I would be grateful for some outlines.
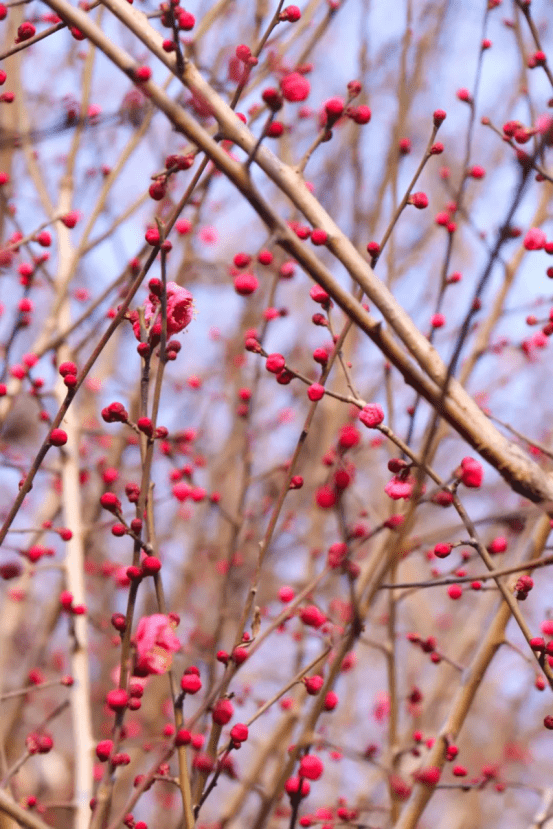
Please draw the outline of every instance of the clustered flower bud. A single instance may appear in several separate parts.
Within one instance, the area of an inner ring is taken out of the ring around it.
[[[66,444],[68,439],[67,433],[63,429],[55,428],[50,433],[49,440],[52,445],[60,447]]]
[[[14,43],[20,43],[30,39],[36,34],[36,29],[33,24],[28,21],[24,21],[18,28],[17,33],[17,37]]]
[[[301,19],[301,12],[298,6],[290,5],[283,9],[279,16],[279,20],[282,22],[286,21],[291,22],[296,22]]]
[[[523,601],[527,598],[529,593],[534,586],[534,581],[530,576],[524,575],[517,580],[515,587],[515,595],[517,600]]]
[[[547,238],[544,232],[538,228],[531,228],[526,234],[523,242],[525,249],[530,251],[543,249],[547,242]]]
[[[187,670],[183,675],[181,679],[181,689],[187,694],[195,694],[202,688],[202,683],[199,675],[189,670]]]
[[[287,101],[294,102],[304,101],[309,96],[310,90],[310,83],[305,77],[297,72],[294,72],[282,78],[280,85],[282,94]]]
[[[434,548],[434,554],[439,558],[445,558],[450,555],[451,551],[452,551],[453,547],[450,543],[437,543]]]
[[[234,712],[234,707],[231,701],[228,698],[224,698],[217,701],[213,707],[212,716],[214,723],[221,725],[226,725],[231,719]]]
[[[236,276],[234,280],[234,286],[237,293],[243,296],[247,296],[253,294],[257,289],[259,285],[259,281],[253,273],[243,273]]]
[[[231,739],[236,749],[240,747],[242,743],[248,739],[249,731],[247,725],[242,723],[236,723],[232,728],[230,733]]]
[[[322,775],[324,770],[324,766],[321,760],[317,756],[308,754],[301,759],[300,766],[298,771],[300,778],[306,778],[312,780],[318,780]]]
[[[262,94],[262,98],[268,108],[274,112],[278,112],[282,108],[283,104],[283,99],[281,94],[277,89],[270,87],[264,90]]]
[[[429,202],[426,194],[422,192],[418,192],[411,195],[408,200],[408,203],[414,206],[418,209],[423,209],[427,207]]]
[[[478,488],[481,486],[483,478],[483,469],[481,464],[471,457],[464,457],[460,466],[456,472],[456,474],[464,485],[470,488]]]
[[[310,677],[305,677],[303,680],[306,690],[309,695],[317,695],[323,685],[324,681],[323,677],[319,675],[317,675]]]
[[[128,420],[128,412],[120,402],[114,402],[102,410],[101,414],[104,421],[108,423],[120,422],[125,424]]]
[[[378,404],[371,403],[364,406],[359,413],[359,418],[363,424],[369,428],[375,428],[381,424],[384,420],[384,413],[382,407]]]

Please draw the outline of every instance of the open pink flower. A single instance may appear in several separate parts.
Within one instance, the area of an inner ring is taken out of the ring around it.
[[[167,333],[169,337],[185,329],[191,321],[193,316],[193,297],[189,291],[173,282],[168,282],[167,287]],[[161,301],[156,295],[150,294],[144,305],[144,318],[147,326],[159,338],[161,331],[161,319],[160,315]],[[133,312],[131,316],[135,336],[140,340],[140,326],[137,313]]]
[[[168,670],[172,661],[172,654],[179,650],[182,644],[174,632],[174,625],[166,615],[160,614],[155,614],[141,619],[138,624],[135,637],[138,661],[137,668],[141,673],[154,674],[162,674]]]
[[[387,495],[391,498],[395,500],[403,499],[407,500],[411,498],[415,483],[415,479],[412,475],[405,479],[395,475],[384,488]]]
[[[193,297],[189,291],[173,282],[167,283],[167,333],[169,336],[177,333],[183,330],[192,321]],[[145,303],[145,319],[148,324],[157,314],[160,307],[160,301],[156,298],[156,303],[151,302],[149,298]]]

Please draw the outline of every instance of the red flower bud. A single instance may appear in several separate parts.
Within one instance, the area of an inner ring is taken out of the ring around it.
[[[51,431],[49,438],[50,443],[55,446],[62,446],[66,444],[68,439],[67,433],[63,429],[56,428]]]

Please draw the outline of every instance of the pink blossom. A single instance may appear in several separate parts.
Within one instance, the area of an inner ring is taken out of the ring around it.
[[[394,476],[384,488],[387,495],[391,498],[395,500],[403,499],[407,500],[411,498],[415,482],[415,478],[413,476],[409,476],[406,480],[398,476]]]
[[[168,336],[182,331],[189,324],[192,319],[192,310],[193,298],[189,291],[173,282],[167,283],[167,330]]]
[[[171,655],[180,649],[181,643],[174,633],[174,626],[166,615],[160,614],[156,614],[143,618],[139,621],[135,636],[139,670],[152,674],[162,674],[169,669],[172,661]]]
[[[193,297],[189,291],[173,282],[168,282],[167,287],[167,335],[171,336],[185,329],[193,318]],[[161,308],[161,300],[151,293],[144,304],[144,317],[146,325],[151,328],[153,323],[160,323],[159,315]],[[137,318],[133,323],[133,330],[136,337],[140,340],[140,325]]]
[[[539,250],[543,248],[547,240],[545,233],[540,228],[531,228],[526,234],[523,244],[526,250]]]

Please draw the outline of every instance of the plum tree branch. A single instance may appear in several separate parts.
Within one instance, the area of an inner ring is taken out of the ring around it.
[[[415,386],[432,405],[441,409],[441,414],[466,441],[495,468],[516,492],[535,502],[553,503],[553,478],[497,430],[471,397],[455,379],[448,377],[447,368],[437,352],[415,325],[409,316],[305,185],[303,179],[265,147],[260,147],[256,155],[257,164],[315,227],[323,228],[328,234],[328,247],[383,315],[390,328],[414,358],[425,376],[415,370],[406,354],[398,348],[393,339],[333,277],[312,252],[286,227],[268,204],[258,193],[242,165],[232,159],[192,117],[150,80],[143,86],[151,100],[187,138],[200,147],[245,197],[270,229],[278,232],[278,243],[294,256],[307,273],[322,286],[363,331],[371,337],[411,385]],[[249,154],[255,146],[256,139],[225,102],[206,82],[191,62],[186,61],[183,80],[187,87],[206,101],[226,138],[231,140]],[[111,61],[132,78],[136,66],[134,61],[79,9],[73,7],[65,0],[48,0],[48,5],[61,16],[77,27],[98,46]],[[105,0],[105,5],[172,71],[176,73],[176,58],[162,51],[162,37],[151,26],[144,14],[122,0]],[[447,383],[447,395],[441,392]]]

